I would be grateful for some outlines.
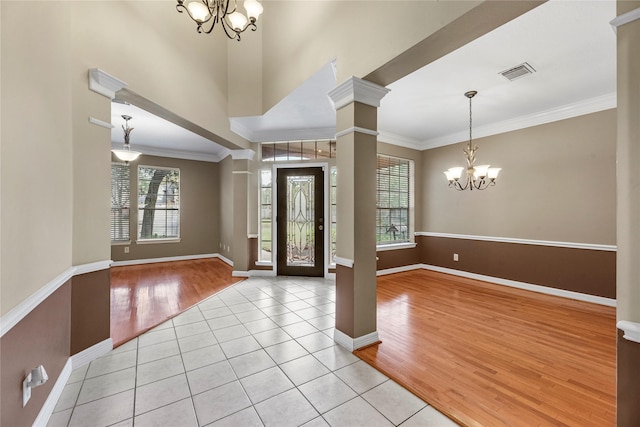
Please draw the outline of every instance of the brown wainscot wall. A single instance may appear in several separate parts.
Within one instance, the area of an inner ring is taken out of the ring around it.
[[[69,357],[71,335],[70,331],[71,313],[70,306],[72,287],[71,280],[68,280],[13,327],[0,338],[0,384],[1,406],[0,426],[31,426],[34,422],[62,371]],[[40,365],[44,365],[49,378],[45,384],[32,390],[31,399],[23,409],[22,402],[22,382],[30,370]]]
[[[583,249],[527,244],[427,236],[416,236],[422,264],[447,268],[472,273],[570,291],[601,297],[616,299],[616,251]],[[453,261],[453,253],[458,253],[459,261]]]
[[[617,332],[617,394],[618,398],[617,405],[617,427],[628,427],[637,426],[640,419],[640,369],[638,369],[638,364],[640,360],[640,344],[623,338],[624,332],[618,329]]]
[[[1,397],[0,426],[29,426],[33,424],[57,381],[65,365],[71,356],[110,338],[110,268],[78,275],[68,280],[40,303],[0,338],[0,393]],[[23,409],[22,402],[22,383],[29,371],[43,364],[50,379],[43,385],[33,389],[31,399]]]
[[[74,276],[72,280],[71,303],[71,331],[70,354],[74,355],[92,346],[110,338],[110,268],[98,271]]]
[[[420,250],[418,246],[414,248],[386,250],[378,250],[377,255],[378,259],[377,264],[377,271],[383,270],[408,266],[420,264],[421,263],[420,254]]]

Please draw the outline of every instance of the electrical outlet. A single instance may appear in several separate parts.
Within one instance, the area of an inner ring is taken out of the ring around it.
[[[127,254],[129,253],[129,248],[130,247],[126,246],[124,248],[124,253]]]
[[[23,406],[24,408],[29,400],[30,400],[31,396],[31,387],[27,384],[31,381],[32,377],[32,375],[33,374],[29,373],[23,382]]]
[[[453,261],[457,262],[458,260],[459,262],[459,255],[456,253],[454,253],[453,256]]]

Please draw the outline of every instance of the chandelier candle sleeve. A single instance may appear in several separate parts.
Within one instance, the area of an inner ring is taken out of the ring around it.
[[[466,175],[462,178],[462,172],[466,169],[463,167],[453,167],[444,172],[448,181],[450,187],[460,191],[467,190],[483,190],[495,184],[501,168],[491,168],[490,165],[475,165],[475,154],[479,147],[473,145],[472,138],[472,99],[477,93],[477,91],[469,91],[464,94],[469,100],[469,140],[467,145],[463,151],[467,161]]]
[[[197,25],[196,29],[198,33],[211,33],[216,24],[219,22],[228,38],[240,41],[240,34],[250,28],[254,31],[257,29],[256,23],[258,18],[263,11],[263,6],[256,0],[245,0],[243,4],[247,15],[241,13],[238,9],[237,0],[195,0],[189,1],[185,6],[185,0],[177,0],[176,10],[180,13],[186,12],[189,16]]]

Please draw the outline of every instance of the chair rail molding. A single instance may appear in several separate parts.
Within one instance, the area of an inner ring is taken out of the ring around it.
[[[60,274],[51,280],[0,318],[0,337],[2,337],[41,303],[74,276],[93,272],[108,269],[113,261],[110,260],[104,260],[91,263],[74,266],[68,268]]]
[[[630,321],[622,320],[617,322],[616,327],[624,332],[624,338],[628,340],[633,342],[640,343],[640,323]]]
[[[468,235],[433,232],[416,232],[414,236],[440,237],[447,238],[473,240],[496,242],[509,243],[525,244],[529,245],[546,246],[581,249],[617,252],[617,246],[613,245],[586,243],[538,240],[515,238],[486,236]]]

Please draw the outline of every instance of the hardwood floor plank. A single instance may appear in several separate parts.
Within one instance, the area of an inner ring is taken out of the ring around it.
[[[204,299],[243,279],[232,277],[232,268],[222,261],[215,258],[115,267],[111,268],[111,336],[115,347],[120,345],[184,311]]]
[[[382,343],[356,352],[362,358],[458,422],[470,426],[540,426],[555,425],[578,426],[615,426],[615,362],[616,336],[614,308],[516,289],[429,271],[420,270],[378,277],[378,331]]]

